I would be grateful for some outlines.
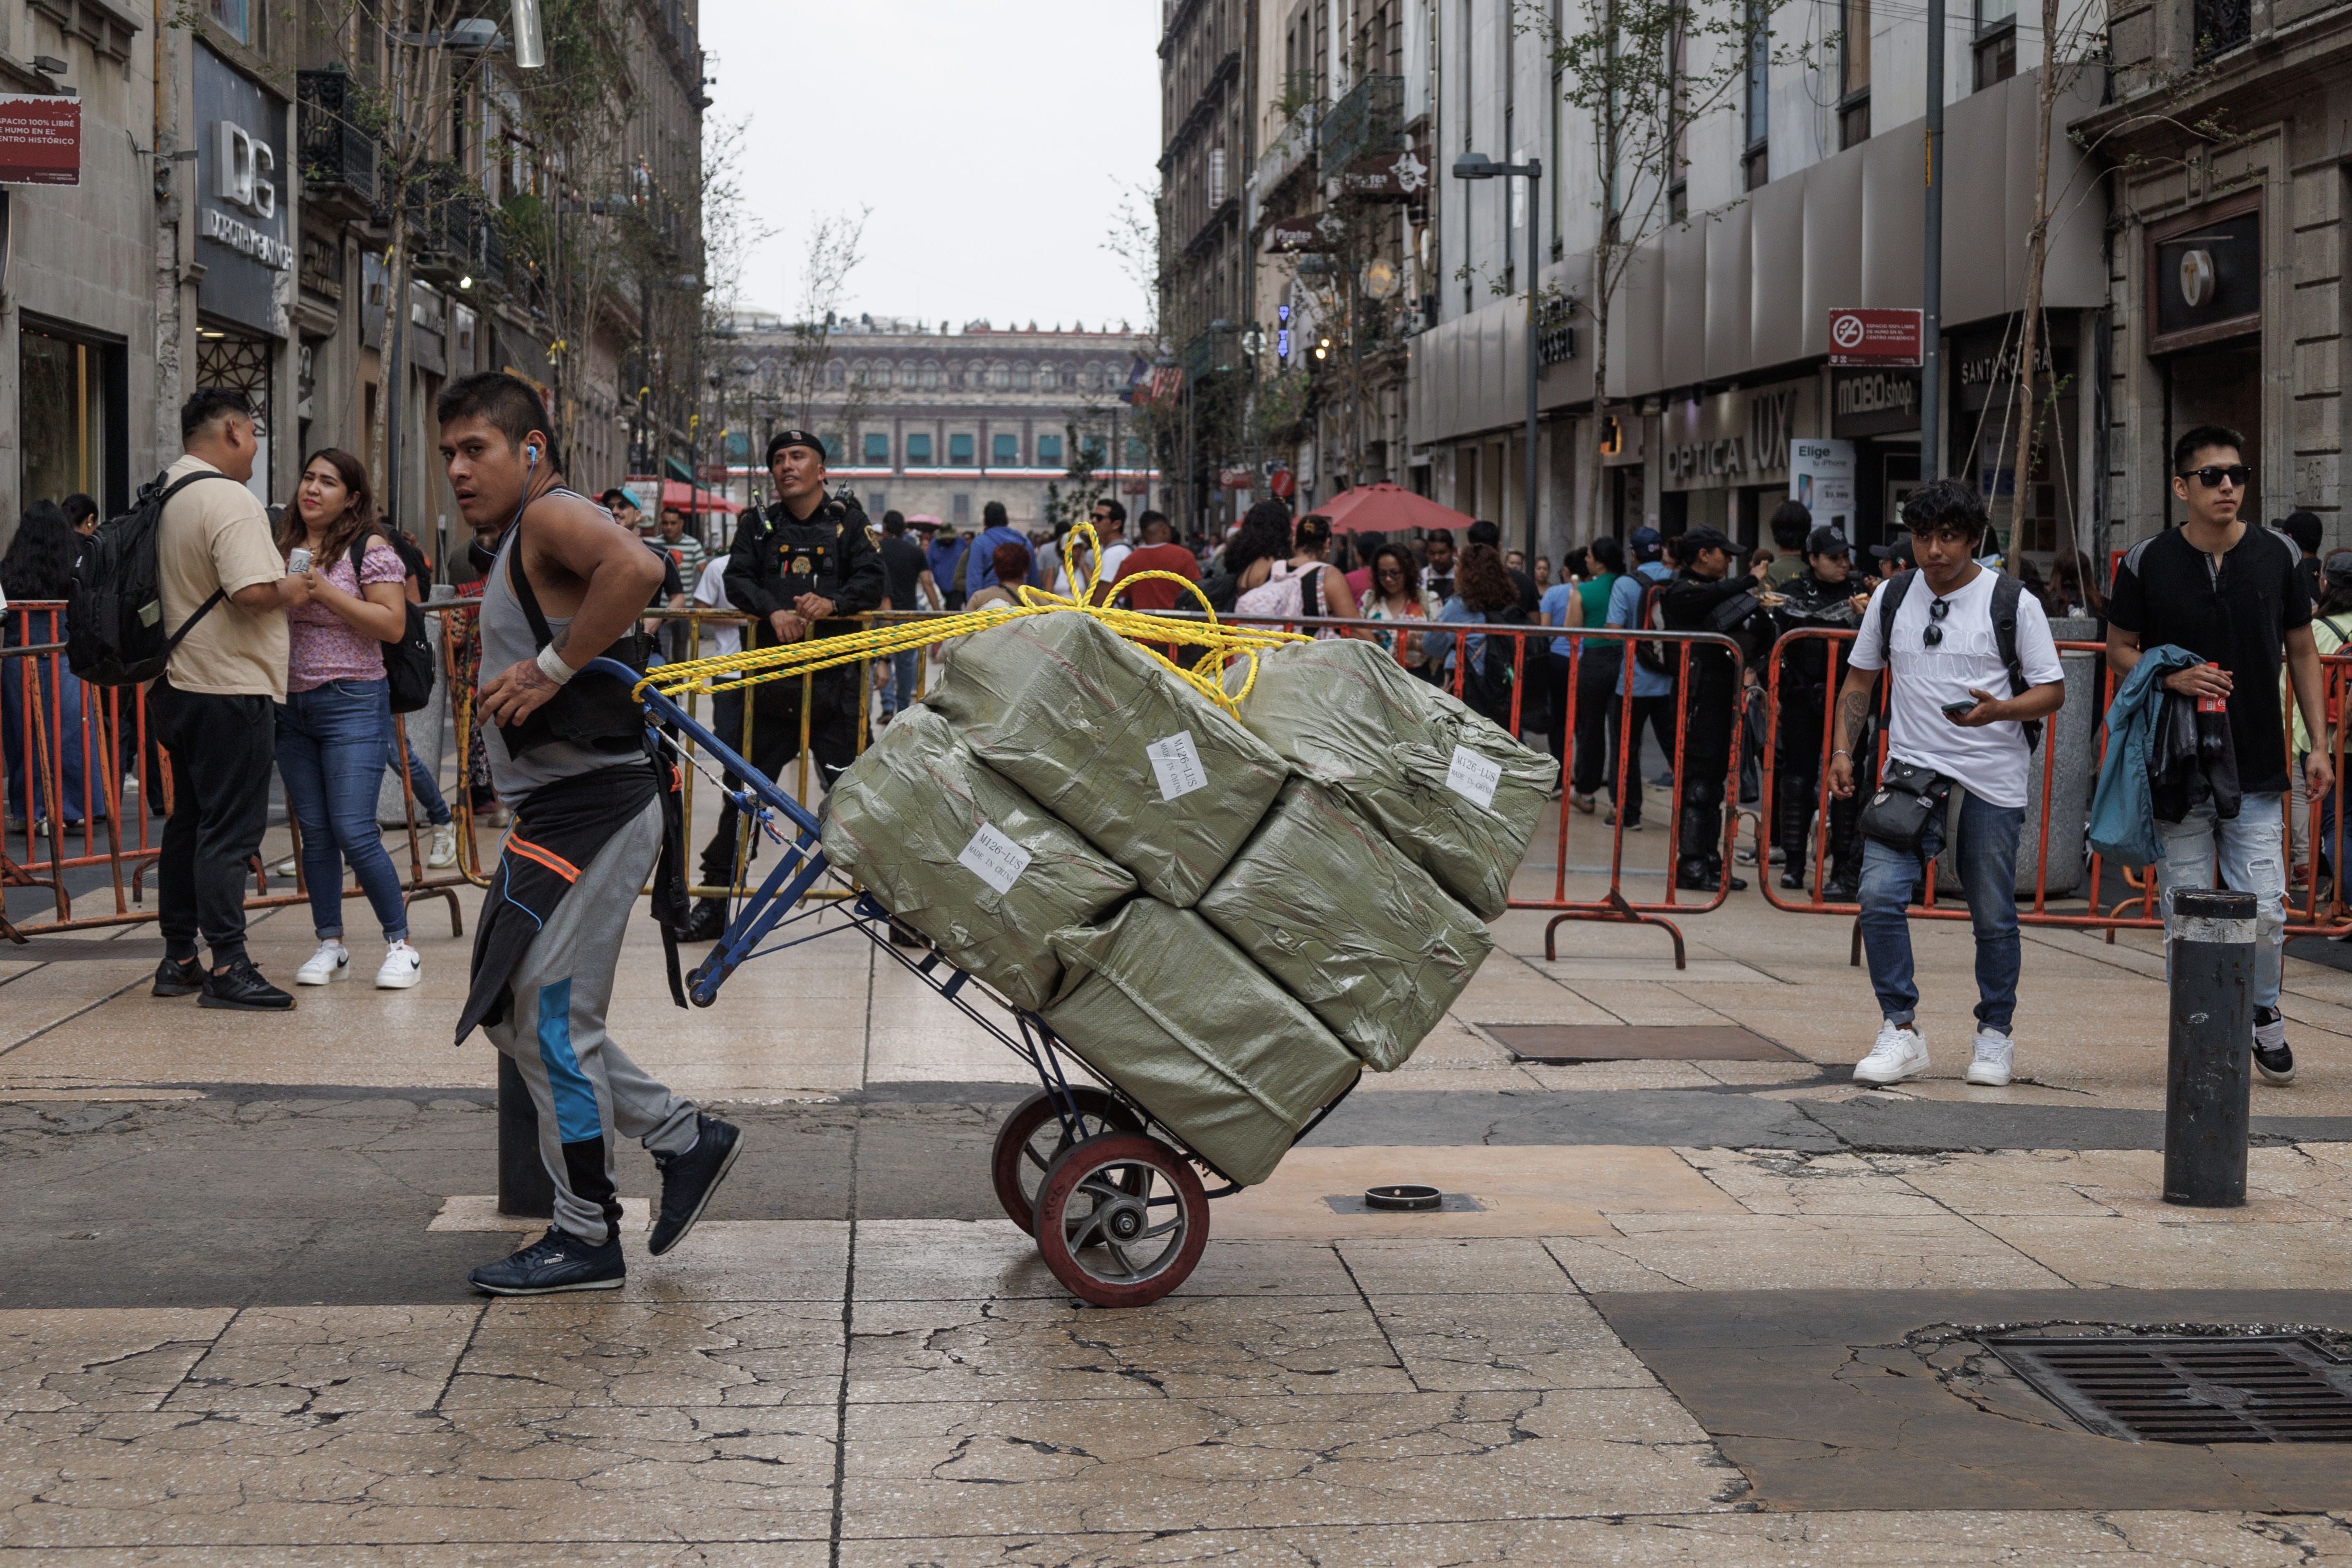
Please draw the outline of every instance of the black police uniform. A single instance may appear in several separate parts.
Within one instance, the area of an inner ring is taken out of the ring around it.
[[[781,643],[769,618],[776,612],[793,610],[801,595],[812,592],[831,601],[843,616],[875,610],[884,599],[887,578],[865,513],[853,503],[828,497],[805,520],[795,517],[782,501],[740,519],[723,576],[730,603],[751,616],[747,649],[772,647]],[[810,680],[810,748],[823,784],[828,790],[855,758],[858,732],[861,666],[853,664],[816,673]],[[777,781],[800,751],[803,682],[788,677],[751,688],[755,725],[750,762]],[[726,885],[734,869],[736,820],[730,808],[702,854],[701,875],[704,885]],[[740,709],[721,697],[713,706],[718,734],[733,746],[740,736]],[[855,621],[831,619],[815,623],[809,635],[816,640],[860,631]]]
[[[1780,885],[1795,890],[1804,887],[1804,870],[1812,854],[1811,824],[1820,794],[1825,716],[1832,695],[1829,681],[1831,643],[1822,638],[1806,638],[1789,643],[1780,654],[1774,841],[1785,852]],[[1771,612],[1782,633],[1806,628],[1853,629],[1860,621],[1850,597],[1869,585],[1854,578],[1835,584],[1823,581],[1810,568],[1782,586],[1786,601]],[[1858,798],[1832,802],[1829,840],[1829,888],[1852,887],[1859,875]]]
[[[1691,651],[1684,762],[1677,883],[1682,888],[1713,892],[1725,871],[1719,849],[1723,833],[1724,790],[1738,720],[1738,679],[1730,653],[1718,647],[1700,646]],[[1758,609],[1752,597],[1757,584],[1744,573],[1735,571],[1711,580],[1684,570],[1667,585],[1660,598],[1665,629],[1740,634]],[[1734,889],[1746,884],[1734,877]]]

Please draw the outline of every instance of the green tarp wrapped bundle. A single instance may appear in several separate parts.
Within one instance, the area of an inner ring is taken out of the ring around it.
[[[1091,1067],[1131,1095],[1199,1155],[1236,1182],[1250,1186],[1266,1178],[1314,1114],[1348,1089],[1361,1065],[1315,1018],[1197,914],[1139,897],[1100,928],[1064,930],[1053,941],[1067,969],[1063,992],[1045,1011],[1045,1022]]]
[[[1304,779],[1294,779],[1247,844],[1195,907],[1375,1071],[1389,1071],[1402,1065],[1458,996],[1494,946],[1488,930],[1329,789]]]
[[[1071,612],[1025,616],[971,635],[957,648],[936,691],[927,698],[980,758],[1132,873],[1151,895],[1180,908],[1192,905],[1239,849],[1272,804],[1287,775],[1284,762],[1244,727],[1093,616]]]
[[[1134,878],[976,758],[943,717],[917,704],[904,711],[839,779],[825,801],[823,848],[830,862],[871,891],[898,918],[931,939],[944,956],[1027,1009],[1042,1008],[1063,979],[1063,965],[1049,943],[1052,932],[1089,922],[1137,891]]]
[[[1509,881],[1538,824],[1560,769],[1550,757],[1533,752],[1456,699],[1408,674],[1373,642],[1335,639],[1286,646],[1259,656],[1256,681],[1240,705],[1244,724],[1299,772],[1333,787],[1449,893],[1484,918],[1493,919],[1507,908]],[[1244,659],[1227,668],[1226,689],[1238,692],[1250,668]]]

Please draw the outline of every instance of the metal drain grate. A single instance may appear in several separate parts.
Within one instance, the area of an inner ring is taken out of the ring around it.
[[[2141,1335],[2059,1336],[2009,1335],[1983,1341],[2011,1368],[2092,1431],[2126,1439],[2191,1444],[2352,1441],[2352,1364],[2338,1362],[2303,1337]]]

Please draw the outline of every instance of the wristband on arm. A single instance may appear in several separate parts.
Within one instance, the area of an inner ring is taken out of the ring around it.
[[[535,661],[538,668],[551,682],[560,686],[565,684],[577,673],[563,661],[556,648],[551,644],[540,651]]]

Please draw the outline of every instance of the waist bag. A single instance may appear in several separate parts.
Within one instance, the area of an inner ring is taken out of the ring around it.
[[[1932,769],[1888,757],[1884,767],[1878,787],[1861,813],[1858,827],[1864,836],[1896,850],[1916,853],[1920,849],[1927,824],[1945,811],[1953,781]]]

